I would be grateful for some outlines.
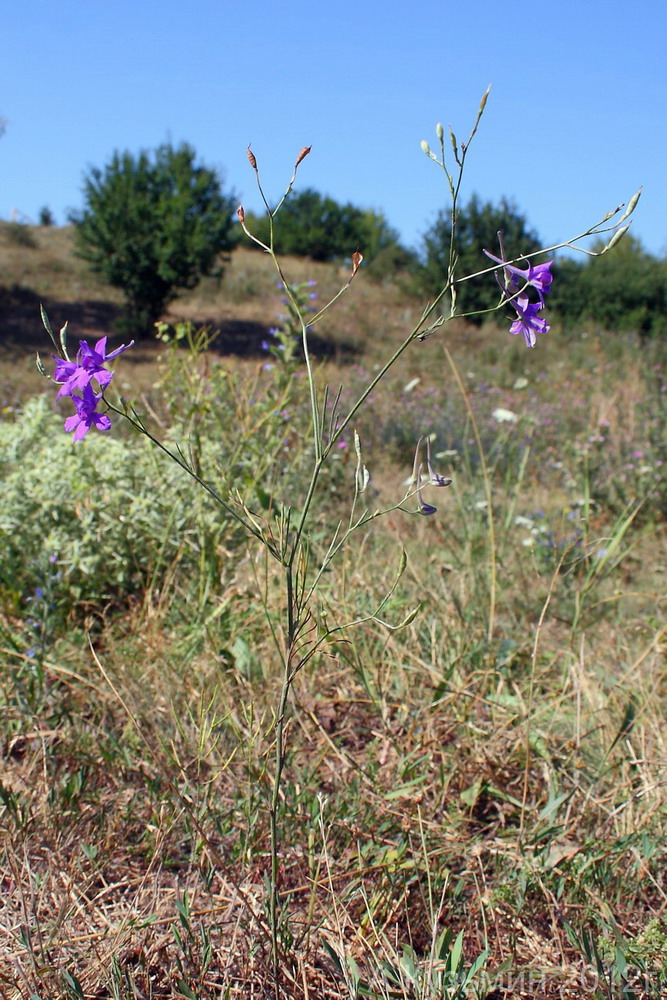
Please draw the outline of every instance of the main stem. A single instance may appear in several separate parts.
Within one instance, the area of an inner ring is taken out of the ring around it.
[[[280,954],[278,928],[278,886],[279,870],[278,848],[279,840],[277,816],[282,776],[285,763],[285,715],[290,688],[294,674],[293,665],[293,655],[298,624],[295,613],[294,592],[293,556],[285,567],[287,606],[287,632],[282,685],[275,724],[275,757],[274,776],[269,815],[271,871],[270,878],[269,912],[274,978],[274,988],[276,1000],[280,1000]]]

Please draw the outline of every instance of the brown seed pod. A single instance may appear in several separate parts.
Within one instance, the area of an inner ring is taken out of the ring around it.
[[[295,165],[295,170],[305,157],[311,152],[312,146],[304,146],[300,151],[297,157]]]

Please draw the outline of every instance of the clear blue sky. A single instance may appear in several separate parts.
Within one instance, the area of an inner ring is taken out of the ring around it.
[[[41,206],[48,205],[62,224],[68,210],[82,207],[81,179],[88,166],[104,166],[115,149],[148,150],[166,141],[190,141],[203,162],[220,170],[248,210],[260,207],[244,149],[252,142],[267,190],[273,198],[282,193],[299,147],[312,144],[312,153],[301,166],[298,183],[359,206],[380,209],[412,246],[447,202],[443,175],[419,150],[422,138],[435,145],[435,123],[450,124],[460,139],[466,135],[487,84],[493,88],[465,181],[464,198],[476,192],[485,199],[513,198],[546,243],[573,235],[644,186],[633,230],[651,252],[667,253],[667,0],[563,0],[519,5],[488,0],[380,0],[339,2],[243,0],[112,0],[24,0],[3,5],[1,14],[0,111],[7,129],[0,141],[0,217],[7,219],[14,208],[35,219]]]

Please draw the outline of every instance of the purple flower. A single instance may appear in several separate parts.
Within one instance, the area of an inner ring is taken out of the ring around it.
[[[529,262],[528,268],[524,269],[508,264],[500,258],[485,250],[485,254],[491,259],[502,265],[505,271],[506,285],[503,289],[508,296],[515,294],[518,290],[530,286],[536,289],[541,304],[544,305],[544,297],[550,290],[553,277],[550,271],[553,261],[535,265]]]
[[[99,368],[134,345],[134,341],[120,347],[108,354],[106,352],[106,343],[108,338],[105,336],[98,341],[94,348],[90,348],[86,341],[80,342],[80,352],[82,359],[82,364]]]
[[[76,409],[76,413],[67,418],[64,424],[65,432],[74,432],[74,442],[82,440],[93,425],[100,431],[108,430],[111,426],[111,422],[108,416],[97,412],[97,406],[103,397],[94,393],[89,383],[83,387],[83,396],[72,395],[71,399]]]
[[[439,487],[446,487],[452,484],[452,479],[435,472],[432,466],[431,460],[430,437],[426,437],[427,466],[429,485]]]
[[[411,481],[415,486],[418,508],[418,513],[429,516],[437,512],[437,508],[433,505],[426,502],[423,498],[421,490],[423,485],[443,487],[449,486],[452,480],[434,472],[431,463],[430,438],[426,437],[426,450],[428,477],[425,482],[422,478],[423,465],[421,461],[421,447],[425,437],[421,436],[418,441],[415,453]]]
[[[548,333],[550,327],[545,319],[537,315],[542,307],[542,302],[531,303],[527,296],[520,295],[510,303],[518,314],[518,318],[511,324],[509,332],[514,335],[521,333],[527,346],[534,347],[536,343],[536,334]]]
[[[106,352],[107,337],[102,337],[92,349],[86,341],[81,341],[75,362],[59,358],[55,358],[54,382],[63,383],[57,398],[64,395],[72,395],[73,390],[78,389],[83,390],[93,378],[97,381],[99,387],[103,390],[108,386],[114,374],[104,367],[105,363],[113,359],[131,347],[134,341],[120,347],[108,354]]]

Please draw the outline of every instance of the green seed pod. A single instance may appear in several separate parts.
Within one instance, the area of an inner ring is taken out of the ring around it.
[[[603,250],[603,253],[611,249],[618,244],[630,227],[626,225],[617,230]]]
[[[634,211],[641,196],[643,190],[640,186],[640,188],[632,197],[628,203],[627,207],[624,213],[621,217],[619,221],[622,222],[631,215]]]

